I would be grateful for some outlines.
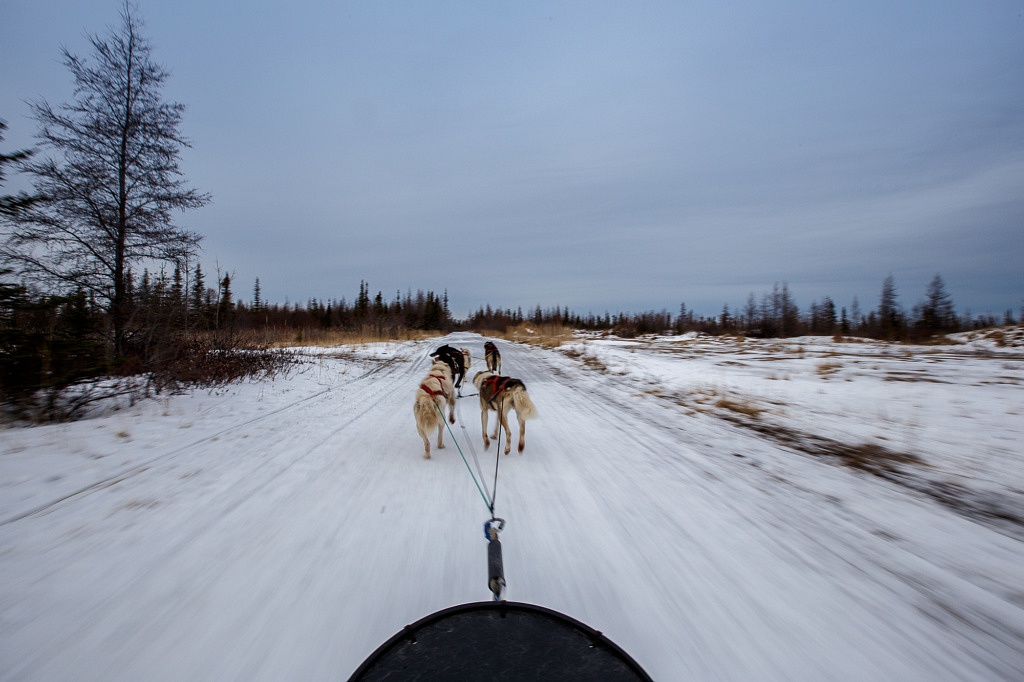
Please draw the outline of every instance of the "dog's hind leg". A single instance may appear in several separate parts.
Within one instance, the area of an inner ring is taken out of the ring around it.
[[[490,442],[487,431],[488,423],[488,417],[489,409],[487,405],[481,401],[481,418],[482,436],[485,450],[489,448]]]
[[[443,443],[443,434],[445,426],[443,418],[438,420],[437,421],[437,448],[442,449],[445,447]],[[435,408],[440,416],[440,410],[443,408],[439,401],[435,403]]]
[[[504,431],[506,440],[504,452],[505,456],[509,454],[511,449],[511,431],[508,422],[508,415],[511,408],[511,404],[501,406],[504,407],[503,408],[500,414],[500,424]]]
[[[425,394],[418,396],[414,404],[414,414],[418,433],[423,440],[424,448],[423,458],[430,459],[430,442],[429,437],[430,431],[437,420],[431,411],[434,407],[433,401],[428,398]]]
[[[424,446],[424,459],[430,459],[430,442],[428,437],[425,432],[421,429],[419,429],[419,434],[423,440]]]
[[[525,446],[525,433],[526,421],[537,417],[537,409],[525,389],[518,389],[513,392],[513,399],[514,407],[519,425],[519,437],[518,452],[522,453]]]

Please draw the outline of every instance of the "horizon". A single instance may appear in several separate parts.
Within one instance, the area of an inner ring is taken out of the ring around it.
[[[614,318],[619,315],[634,316],[667,313],[674,319],[678,318],[681,305],[685,305],[687,313],[692,314],[697,318],[712,319],[718,318],[724,310],[720,307],[717,311],[701,311],[695,309],[683,300],[673,308],[666,307],[625,310],[582,311],[567,305],[540,306],[536,305],[499,306],[486,302],[462,314],[457,313],[450,304],[450,292],[419,288],[407,290],[393,292],[403,301],[409,296],[432,294],[449,301],[449,311],[455,322],[465,322],[476,313],[489,309],[496,313],[503,312],[521,313],[527,321],[539,307],[545,314],[557,311],[567,311],[571,316],[603,318],[606,314]],[[855,302],[863,318],[877,310],[883,286],[880,282],[878,295],[875,300],[864,301],[855,296],[851,301],[843,303],[827,295],[818,296],[803,304],[793,296],[793,300],[801,316],[808,314],[808,309],[812,303],[821,304],[827,298],[833,301],[838,316],[841,310],[852,316]],[[982,317],[1002,318],[1009,312],[1016,322],[1024,323],[1024,303],[1018,308],[995,312],[970,310],[957,305],[955,293],[946,286],[945,290],[952,300],[954,311],[959,317],[969,317],[972,321]],[[306,308],[314,301],[320,304],[343,303],[351,308],[358,296],[312,297],[303,301],[268,301],[262,294],[262,279],[260,301],[263,306],[299,306]],[[908,304],[900,292],[897,281],[896,294],[896,307],[901,313],[910,314],[915,306],[926,300],[923,289],[921,296]],[[383,291],[367,284],[371,300],[380,294],[384,303],[390,306],[396,299],[395,295],[389,296]],[[730,316],[738,316],[748,301],[745,297],[742,303],[728,304]],[[251,307],[255,297],[247,298],[233,291],[234,301]],[[764,297],[772,295],[770,291],[752,292],[758,306]],[[779,282],[779,287],[788,286],[787,282]]]
[[[1024,298],[1024,14],[1018,3],[1000,0],[977,6],[948,1],[909,6],[871,0],[857,5],[658,3],[636,7],[527,2],[509,6],[465,2],[434,9],[405,1],[387,5],[250,2],[245,13],[193,0],[172,5],[140,1],[135,11],[157,62],[171,71],[162,98],[186,105],[181,131],[193,144],[180,155],[186,181],[214,198],[208,207],[179,216],[175,224],[203,235],[203,270],[229,272],[244,300],[258,277],[266,300],[300,302],[356,291],[362,279],[383,293],[420,289],[449,293],[451,312],[462,318],[487,305],[504,309],[562,308],[592,314],[691,309],[709,317],[786,283],[800,308],[828,296],[840,307],[874,308],[884,278],[894,276],[900,304],[909,311],[940,273],[958,311],[979,315],[1020,314]],[[8,123],[3,152],[32,147],[36,128],[24,101],[43,98],[55,106],[73,100],[73,86],[59,49],[91,59],[86,33],[104,36],[119,23],[120,0],[14,1],[0,23],[0,58],[13,65],[0,93],[0,117]],[[10,172],[4,190],[16,190],[24,179]]]

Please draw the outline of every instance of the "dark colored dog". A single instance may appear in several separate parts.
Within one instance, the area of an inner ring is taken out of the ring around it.
[[[466,374],[465,359],[461,351],[452,347],[447,345],[443,345],[429,355],[446,363],[451,369],[454,385],[456,389],[460,388]]]
[[[501,368],[501,356],[494,342],[488,341],[484,343],[485,359],[487,370],[496,374],[500,374]]]

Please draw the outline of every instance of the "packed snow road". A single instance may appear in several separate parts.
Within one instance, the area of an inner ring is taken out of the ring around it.
[[[449,605],[488,600],[483,524],[490,516],[484,497],[494,494],[496,516],[502,517],[506,598],[556,609],[601,631],[633,656],[654,679],[855,680],[1020,679],[1024,674],[1024,591],[1021,540],[879,478],[792,453],[753,433],[648,394],[635,378],[588,368],[577,356],[501,342],[503,373],[524,380],[541,416],[527,425],[525,453],[506,456],[483,450],[476,388],[466,385],[444,448],[425,461],[412,418],[412,394],[429,367],[429,352],[442,343],[471,348],[474,372],[482,368],[482,337],[456,334],[428,343],[389,344],[333,357],[331,349],[287,379],[146,403],[78,424],[4,431],[0,533],[0,678],[14,680],[345,679],[372,650],[405,625]]]

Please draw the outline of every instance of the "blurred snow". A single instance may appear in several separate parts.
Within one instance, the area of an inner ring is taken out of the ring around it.
[[[524,379],[541,417],[528,423],[526,452],[498,457],[482,448],[478,402],[467,385],[445,448],[425,461],[412,417],[413,394],[438,344],[470,348],[480,370],[484,337],[455,334],[430,341],[301,350],[308,361],[285,378],[119,406],[77,423],[0,430],[0,678],[7,680],[344,679],[379,645],[405,625],[446,606],[488,599],[483,522],[491,517],[474,475],[502,519],[507,598],[557,609],[607,634],[658,680],[1024,679],[1024,473],[1019,442],[1024,428],[1024,351],[1019,340],[963,335],[949,345],[913,347],[827,339],[743,340],[695,336],[628,339],[584,335],[555,351],[500,341],[504,373]]]

